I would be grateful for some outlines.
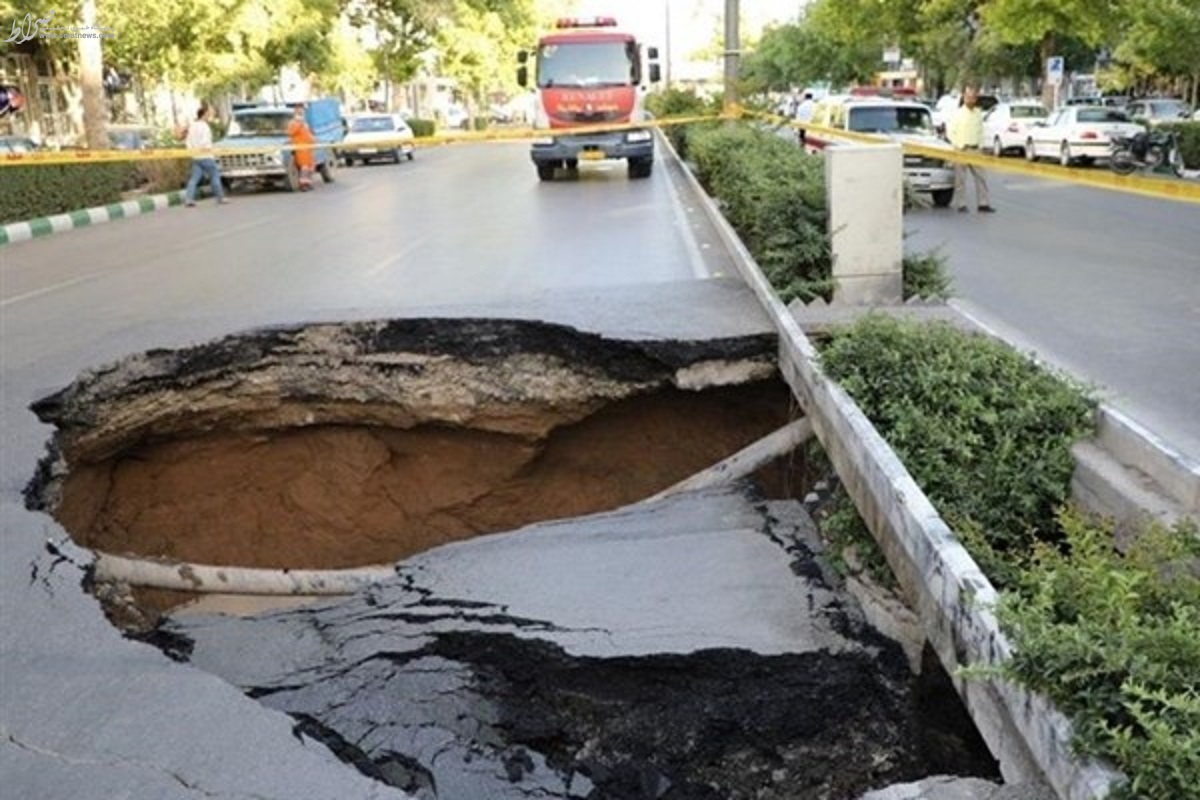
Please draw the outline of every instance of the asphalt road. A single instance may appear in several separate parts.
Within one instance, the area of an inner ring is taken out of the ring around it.
[[[160,320],[238,319],[242,324],[272,324],[334,315],[338,310],[371,309],[378,313],[447,304],[461,305],[547,291],[689,280],[726,270],[698,209],[685,209],[671,189],[672,173],[661,162],[650,180],[628,181],[623,164],[585,166],[578,178],[539,183],[524,144],[494,144],[421,149],[413,162],[339,169],[336,182],[301,196],[275,192],[236,195],[226,207],[203,201],[194,209],[179,208],[53,236],[0,250],[0,316],[9,368],[71,350],[77,342]]]
[[[693,279],[725,270],[698,213],[672,200],[669,170],[657,170],[649,181],[629,182],[622,171],[589,170],[578,181],[540,185],[522,146],[452,147],[419,152],[415,163],[344,170],[338,182],[306,195],[267,194],[237,197],[232,205],[173,209],[0,248],[0,622],[0,774],[14,796],[34,798],[139,796],[168,799],[270,797],[310,800],[398,798],[406,795],[361,776],[296,732],[290,718],[267,710],[234,687],[193,667],[173,662],[151,647],[122,638],[83,586],[89,555],[75,547],[49,516],[26,509],[21,492],[42,457],[50,429],[33,416],[28,403],[66,385],[83,371],[150,348],[184,346],[260,325],[418,314],[439,308],[458,317],[495,310],[520,318],[550,319],[607,336],[707,338],[765,331],[766,321],[750,293],[736,281]]]
[[[959,307],[1025,349],[1093,385],[1101,396],[1194,461],[1200,462],[1200,206],[1087,188],[993,171],[988,176],[997,215],[960,214],[950,210],[924,210],[908,215],[906,249],[921,251],[938,248],[948,257]]]

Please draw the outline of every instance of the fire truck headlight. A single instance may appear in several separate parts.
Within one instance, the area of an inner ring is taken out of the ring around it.
[[[536,137],[532,139],[532,144],[536,146],[548,146],[554,144],[554,137],[543,136],[541,137]]]
[[[628,132],[625,139],[629,142],[640,142],[649,141],[652,136],[651,132],[647,130],[637,130]]]

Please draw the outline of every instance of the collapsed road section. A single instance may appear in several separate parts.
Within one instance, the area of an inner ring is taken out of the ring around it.
[[[387,579],[352,597],[242,619],[178,607],[192,595],[108,585],[99,595],[114,622],[181,661],[216,674],[269,708],[290,714],[297,738],[321,744],[366,777],[422,798],[855,798],[870,789],[941,773],[994,777],[994,766],[946,684],[933,692],[912,675],[900,647],[871,630],[823,563],[813,522],[798,501],[810,483],[802,457],[756,473],[748,484],[656,497],[660,492],[785,424],[794,413],[790,394],[774,372],[775,337],[756,335],[701,341],[614,341],[561,326],[500,320],[416,320],[307,325],[258,331],[179,351],[152,351],[92,372],[33,408],[59,430],[26,493],[29,505],[54,513],[77,542],[93,550],[176,564],[184,576],[197,564],[294,570],[395,563]]]
[[[440,547],[400,564],[398,578],[344,602],[274,613],[255,618],[181,615],[158,632],[169,651],[227,679],[268,706],[292,715],[299,733],[323,741],[359,771],[423,798],[585,798],[600,799],[855,798],[870,788],[941,772],[990,774],[991,762],[977,740],[957,739],[955,711],[924,705],[899,647],[870,630],[822,569],[811,521],[795,501],[760,501],[739,490],[711,490]],[[948,694],[923,696],[940,705]]]

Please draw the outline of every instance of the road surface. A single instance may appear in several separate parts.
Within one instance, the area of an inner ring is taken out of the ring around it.
[[[1144,425],[1170,445],[1200,464],[1200,206],[1094,189],[993,171],[989,175],[996,215],[961,214],[950,210],[924,210],[908,214],[906,249],[922,251],[937,248],[947,255],[959,306],[1007,338],[1096,387],[1103,398]]]

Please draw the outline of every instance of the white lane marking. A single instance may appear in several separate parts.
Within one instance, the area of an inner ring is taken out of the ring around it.
[[[20,294],[0,301],[0,308],[67,288],[113,274],[113,271],[91,273],[80,276],[45,287]],[[182,249],[191,249],[195,246],[211,240],[224,238],[236,232],[256,227],[280,219],[280,214],[252,222],[230,227],[190,240]],[[180,247],[162,251],[161,256],[168,253],[179,252]]]
[[[184,242],[180,242],[179,246],[168,248],[158,252],[159,256],[193,249],[197,245],[216,239],[223,239],[235,233],[257,227],[280,219],[282,215],[275,215],[229,227],[223,227],[211,233]]]
[[[425,242],[428,237],[423,237],[415,239],[409,239],[395,252],[384,259],[369,267],[362,273],[364,277],[375,277],[387,269],[401,259],[411,254],[414,250]]]
[[[667,174],[667,191],[670,197],[672,211],[677,226],[682,232],[690,263],[693,277],[703,279],[711,277],[705,267],[703,258],[697,243],[688,214],[683,207],[679,194],[680,189],[673,174]],[[667,167],[665,159],[656,159],[661,167]],[[658,171],[670,173],[671,169],[667,168]]]
[[[5,307],[26,300],[31,299],[75,285],[102,277],[106,273],[93,273],[81,276],[46,287],[28,292],[0,301],[0,307]]]
[[[1060,190],[1073,188],[1073,184],[1058,182],[1047,181],[1002,183],[1003,188],[1014,191],[1033,191]]]

